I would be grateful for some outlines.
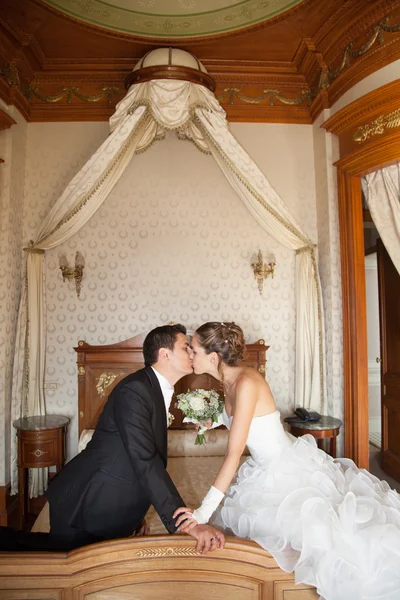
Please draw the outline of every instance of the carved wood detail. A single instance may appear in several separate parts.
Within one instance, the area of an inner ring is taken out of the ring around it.
[[[356,0],[327,3],[323,0],[314,0],[302,3],[283,15],[240,32],[199,39],[179,40],[179,47],[195,54],[203,63],[216,85],[216,92],[231,121],[259,121],[311,123],[324,108],[329,107],[348,89],[365,76],[400,58],[400,0],[372,0],[361,5]],[[9,104],[15,105],[28,121],[107,120],[114,111],[115,105],[124,94],[124,79],[131,76],[132,67],[147,51],[158,46],[177,45],[173,40],[137,37],[97,28],[61,14],[37,0],[19,0],[18,11],[12,0],[5,0],[0,23],[0,97]]]
[[[14,124],[17,122],[5,112],[2,110],[0,110],[0,130],[4,130],[9,128]]]
[[[0,131],[3,130],[10,128],[12,125],[16,123],[16,121],[5,112],[2,110],[0,110]],[[0,164],[5,162],[3,158],[0,158]]]
[[[353,151],[357,151],[361,146],[365,148],[369,147],[369,143],[377,140],[376,136],[366,135],[364,141],[362,138],[362,132],[379,118],[382,122],[382,130],[378,134],[379,137],[392,134],[396,128],[395,113],[400,109],[400,79],[383,86],[367,94],[358,100],[348,105],[328,119],[323,125],[325,129],[339,137],[341,157]],[[392,126],[385,126],[385,121],[390,124],[390,120]]]
[[[105,599],[113,597],[138,598],[153,600],[165,597],[176,598],[176,591],[179,584],[180,597],[195,600],[203,600],[205,593],[214,598],[279,600],[317,600],[318,595],[315,589],[303,584],[295,584],[293,574],[284,573],[269,553],[261,549],[256,543],[227,536],[224,550],[216,550],[205,557],[195,552],[195,541],[188,536],[176,535],[135,537],[118,540],[108,540],[99,544],[92,544],[67,553],[2,553],[1,559],[0,585],[3,600],[65,600],[75,598]]]

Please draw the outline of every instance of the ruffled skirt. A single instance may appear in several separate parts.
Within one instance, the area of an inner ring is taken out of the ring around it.
[[[296,582],[313,585],[325,600],[400,600],[400,495],[364,469],[358,469],[350,459],[334,459],[318,448],[313,436],[307,435],[298,439],[269,462],[262,464],[250,458],[241,466],[236,480],[229,489],[223,505],[213,522],[239,537],[253,540],[272,554],[280,567],[287,572],[295,571]]]

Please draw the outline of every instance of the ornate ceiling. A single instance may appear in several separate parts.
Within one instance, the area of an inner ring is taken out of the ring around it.
[[[28,121],[106,120],[113,113],[116,104],[126,92],[124,81],[138,60],[151,50],[161,46],[177,47],[191,52],[201,61],[216,84],[216,95],[231,121],[311,123],[324,107],[329,107],[349,88],[369,74],[400,57],[400,0],[304,0],[300,2],[285,0],[200,0],[136,0],[134,4],[140,11],[141,35],[126,33],[133,25],[124,18],[118,32],[106,16],[114,8],[121,11],[132,5],[132,0],[8,0],[0,0],[0,96],[6,103],[16,105]],[[174,31],[159,33],[161,10],[170,23],[191,22],[191,26],[178,38],[172,36]],[[217,15],[228,17],[221,33],[214,31]],[[241,27],[236,31],[227,31],[235,27]]]
[[[225,32],[236,31],[259,22],[264,21],[283,12],[302,1],[302,0],[197,0],[121,0],[110,0],[106,3],[102,0],[44,0],[44,2],[68,15],[88,23],[112,30],[141,36],[165,38],[183,38],[214,35]]]

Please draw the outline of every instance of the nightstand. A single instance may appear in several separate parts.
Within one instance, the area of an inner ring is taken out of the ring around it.
[[[59,472],[63,466],[65,461],[65,437],[69,420],[67,417],[55,415],[48,415],[44,416],[34,416],[22,418],[14,421],[13,426],[17,429],[18,445],[18,478],[19,512],[18,525],[20,529],[23,529],[25,519],[26,507],[26,470],[30,468],[40,468],[56,466],[56,472]]]
[[[312,422],[301,420],[290,422],[290,431],[294,436],[299,437],[306,434],[311,434],[317,441],[318,447],[322,448],[324,438],[325,439],[329,439],[330,443],[329,454],[334,458],[336,458],[336,438],[339,434],[342,423],[339,419],[332,417],[323,415],[320,420],[316,422]]]

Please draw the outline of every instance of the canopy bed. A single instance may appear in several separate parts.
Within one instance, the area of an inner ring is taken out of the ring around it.
[[[20,305],[14,371],[12,417],[46,413],[43,390],[45,349],[45,305],[43,280],[45,251],[68,240],[85,225],[105,200],[135,154],[145,151],[156,141],[164,139],[168,131],[175,131],[179,138],[191,141],[201,151],[213,156],[230,184],[260,225],[282,244],[296,253],[296,403],[322,411],[325,395],[324,362],[324,330],[321,292],[315,244],[302,229],[262,172],[229,131],[225,113],[213,94],[214,83],[196,57],[182,50],[163,48],[147,53],[126,80],[127,91],[110,120],[111,133],[96,152],[75,176],[52,207],[35,238],[27,249],[27,274]],[[283,572],[272,557],[252,542],[229,538],[225,550],[202,557],[196,555],[193,541],[190,537],[157,535],[105,542],[63,554],[3,555],[0,559],[0,586],[3,598],[60,599],[64,598],[119,599],[132,596],[146,600],[164,598],[190,597],[194,600],[204,597],[275,600],[310,600],[318,598],[314,589],[294,583],[294,577]],[[93,428],[110,390],[126,374],[142,366],[141,337],[109,346],[95,347],[80,341],[78,348],[79,432]],[[193,445],[194,431],[181,429],[182,422],[177,418],[171,431],[169,447],[169,469],[187,502],[196,505],[202,497],[223,458],[226,433],[223,429],[209,433],[208,444],[199,449]],[[261,342],[247,346],[247,362],[264,373],[266,346]],[[37,471],[30,478],[30,494],[37,496],[46,490],[47,474]],[[182,381],[181,387],[210,387],[210,381]],[[14,447],[12,451],[12,488],[17,489]],[[153,533],[158,535],[156,515],[148,515]],[[43,521],[36,529],[47,529]]]
[[[196,554],[194,539],[184,535],[167,535],[158,515],[151,508],[147,517],[151,535],[104,542],[81,548],[69,553],[43,553],[3,554],[0,558],[0,581],[1,597],[5,600],[28,598],[35,600],[61,600],[65,598],[95,600],[122,600],[129,597],[144,600],[158,600],[162,588],[162,597],[168,599],[183,598],[202,599],[205,594],[215,599],[227,596],[239,600],[314,600],[318,597],[314,589],[304,585],[296,585],[293,576],[282,571],[272,557],[253,542],[228,537],[226,548],[203,557]],[[93,346],[81,340],[75,349],[77,353],[79,396],[79,429],[81,450],[88,441],[110,391],[125,375],[143,367],[142,344],[144,335],[112,345]],[[194,446],[195,431],[182,424],[180,412],[175,412],[176,418],[169,432],[168,469],[180,492],[189,505],[198,505],[223,461],[228,432],[222,428],[208,432],[205,446]],[[267,347],[263,340],[246,346],[245,363],[264,373]],[[219,384],[212,377],[192,374],[182,379],[176,387],[176,392],[198,387],[209,388]],[[46,505],[34,526],[33,531],[48,531],[48,510]]]
[[[45,414],[44,384],[46,307],[43,282],[46,251],[67,241],[86,224],[103,203],[135,155],[148,149],[155,141],[163,140],[171,130],[181,139],[190,141],[201,151],[212,156],[233,188],[261,227],[287,248],[296,253],[296,343],[295,347],[296,363],[295,395],[297,404],[323,412],[325,397],[324,356],[324,326],[320,282],[315,244],[303,230],[261,171],[229,130],[226,114],[213,93],[214,83],[202,64],[190,53],[173,48],[161,48],[150,52],[141,59],[126,80],[127,94],[119,103],[110,121],[110,134],[68,185],[54,204],[29,247],[25,248],[27,256],[26,281],[22,288],[14,366],[12,398],[12,420],[22,416]],[[42,495],[46,488],[46,474],[37,469],[30,477],[30,496]],[[17,492],[16,452],[15,441],[13,436],[11,466],[12,492]]]

